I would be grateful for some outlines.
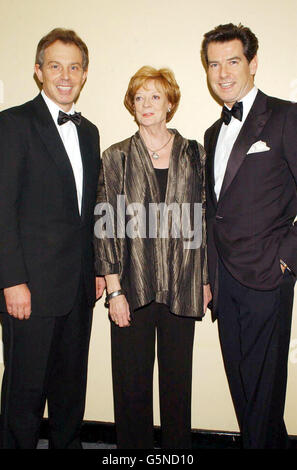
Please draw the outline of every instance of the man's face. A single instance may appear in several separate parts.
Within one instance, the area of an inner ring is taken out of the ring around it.
[[[37,64],[35,66],[35,72],[39,80],[43,85],[43,89],[46,95],[60,107],[65,112],[69,111],[79,94],[83,84],[87,76],[87,72],[82,69],[82,54],[79,48],[73,43],[66,44],[58,40],[45,49],[44,54],[44,62],[42,68]]]
[[[236,101],[240,101],[254,86],[253,76],[255,75],[257,68],[257,57],[255,56],[249,63],[244,54],[242,42],[237,39],[225,42],[211,42],[208,46],[207,54],[208,58],[208,69],[207,74],[209,83],[216,96],[220,98],[223,102],[231,108]]]

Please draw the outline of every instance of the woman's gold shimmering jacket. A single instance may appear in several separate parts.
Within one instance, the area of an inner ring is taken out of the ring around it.
[[[174,138],[168,173],[168,179],[165,203],[169,206],[175,202],[181,207],[188,202],[193,209],[195,203],[202,204],[202,218],[199,228],[202,241],[198,248],[189,247],[181,229],[179,238],[174,238],[169,229],[169,237],[160,237],[150,238],[147,231],[147,236],[122,236],[126,229],[122,225],[127,223],[131,217],[126,214],[124,221],[117,214],[123,200],[125,201],[125,211],[130,204],[139,203],[147,209],[150,203],[160,203],[159,187],[150,157],[139,132],[127,139],[108,148],[102,155],[102,168],[99,180],[96,213],[100,212],[100,204],[108,202],[113,209],[113,237],[108,237],[99,229],[100,216],[96,214],[95,235],[94,243],[97,275],[119,273],[121,286],[125,291],[131,313],[136,309],[149,303],[154,300],[168,305],[172,313],[179,315],[199,318],[203,317],[203,285],[208,283],[206,244],[204,172],[205,162],[205,151],[199,143],[195,153],[189,140],[184,138],[175,130],[171,128]],[[190,224],[193,229],[194,223],[194,211],[190,210]],[[169,228],[171,228],[172,217],[169,210]]]

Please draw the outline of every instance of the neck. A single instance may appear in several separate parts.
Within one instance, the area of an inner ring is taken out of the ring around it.
[[[63,104],[65,103],[59,103],[55,101],[50,97],[49,97],[44,89],[43,88],[43,92],[47,99],[49,100],[57,106],[62,110],[67,113],[71,110],[74,104],[74,102]]]
[[[147,137],[153,139],[159,139],[163,137],[168,137],[168,129],[167,129],[165,121],[160,123],[153,126],[144,126],[140,125],[139,127],[139,131],[142,137]]]
[[[161,124],[154,126],[139,126],[139,131],[141,136],[145,142],[149,145],[153,147],[158,147],[156,146],[160,145],[166,141],[170,137],[169,132],[167,128],[165,123],[161,123]]]
[[[227,107],[231,109],[237,101],[238,102],[239,102],[243,100],[251,91],[254,87],[254,83],[250,84],[249,85],[245,91],[236,99],[237,100],[231,103],[224,103]]]

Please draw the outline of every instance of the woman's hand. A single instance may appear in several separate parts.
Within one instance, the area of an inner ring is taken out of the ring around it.
[[[208,285],[203,285],[203,289],[204,307],[204,312],[205,314],[209,303],[212,299],[212,295],[210,287],[210,284],[206,284]]]
[[[131,319],[130,314],[129,305],[126,299],[125,295],[119,295],[109,300],[109,314],[111,318],[114,323],[120,327],[126,327],[130,326],[130,321]]]
[[[122,294],[117,296],[110,299],[109,302],[109,313],[111,320],[115,322],[119,327],[125,327],[130,326],[130,314],[129,305],[126,298],[124,294]],[[108,295],[109,294],[116,291],[121,290],[121,287],[118,274],[111,274],[105,276],[107,291]]]

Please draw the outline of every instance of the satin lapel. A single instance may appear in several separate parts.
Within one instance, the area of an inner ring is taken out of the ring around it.
[[[76,217],[79,217],[77,198],[77,194],[74,176],[71,164],[61,138],[46,104],[41,95],[39,95],[32,101],[34,112],[35,126],[49,154],[55,162],[60,172],[64,182],[64,186],[66,186],[65,193],[65,197],[67,197],[69,201],[69,209],[72,209],[73,213]]]
[[[267,97],[262,92],[258,91],[255,101],[235,142],[230,155],[227,166],[220,194],[220,202],[223,197],[230,186],[241,166],[251,145],[257,141],[272,111],[267,109]]]
[[[82,204],[81,215],[83,219],[85,216],[89,201],[92,199],[94,191],[94,184],[92,180],[92,168],[95,172],[94,165],[94,160],[92,154],[91,140],[90,139],[88,130],[87,125],[84,119],[81,120],[81,125],[77,127],[78,134],[83,167],[83,183]]]
[[[221,119],[216,122],[211,138],[208,145],[209,147],[207,150],[207,158],[206,162],[207,172],[207,177],[209,180],[209,184],[210,194],[213,200],[214,205],[217,206],[217,199],[216,194],[214,189],[215,185],[214,169],[215,153],[218,138],[223,121]]]

